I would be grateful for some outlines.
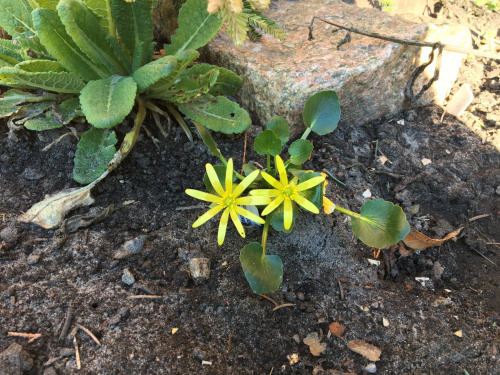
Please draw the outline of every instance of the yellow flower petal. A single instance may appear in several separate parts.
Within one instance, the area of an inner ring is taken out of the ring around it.
[[[231,207],[229,210],[230,215],[233,222],[241,237],[245,238],[245,232],[242,224],[240,220],[239,219],[238,215],[235,210],[235,208]]]
[[[276,165],[276,167],[279,173],[280,179],[281,184],[284,186],[288,185],[288,179],[286,169],[282,160],[280,156],[278,154],[275,159]]]
[[[283,193],[279,190],[275,189],[254,189],[249,192],[250,195],[255,196],[278,197],[276,196],[278,196],[282,194]]]
[[[239,184],[235,189],[233,193],[233,197],[237,197],[243,193],[246,189],[257,177],[260,171],[256,170],[255,170],[242,180]]]
[[[229,195],[232,193],[233,171],[233,161],[234,160],[230,159],[229,160],[226,167],[225,184],[226,193]]]
[[[319,177],[314,177],[310,179],[300,183],[297,186],[297,191],[303,191],[313,187],[321,183],[326,179],[322,176],[317,176]]]
[[[307,210],[316,214],[320,213],[319,212],[318,208],[311,202],[302,196],[298,194],[294,194],[292,197],[293,200],[303,208]]]
[[[197,199],[213,203],[219,203],[221,200],[221,198],[212,194],[192,189],[187,189],[186,188],[185,193]]]
[[[336,206],[335,205],[331,200],[324,196],[323,197],[323,205],[324,211],[326,214],[330,214],[334,211]]]
[[[221,197],[225,195],[225,192],[220,182],[217,174],[215,170],[211,164],[207,163],[206,165],[206,169],[207,175],[214,189]]]
[[[212,208],[201,216],[193,223],[192,227],[195,228],[205,223],[225,208],[221,205],[218,205]]]
[[[236,205],[267,205],[271,202],[271,198],[270,197],[260,196],[247,196],[245,197],[240,197],[235,200]]]
[[[265,172],[262,171],[261,173],[264,179],[273,187],[279,190],[282,190],[284,187],[284,185],[273,177]]]
[[[264,224],[265,222],[262,218],[258,216],[251,212],[250,211],[238,206],[236,206],[235,209],[236,213],[253,221],[260,224]]]
[[[284,201],[284,227],[287,231],[290,228],[293,220],[293,207],[291,199],[287,197]]]
[[[221,217],[219,226],[218,235],[218,245],[222,245],[224,241],[227,228],[229,212],[229,209],[226,209],[223,213]]]
[[[261,214],[263,216],[264,216],[270,213],[275,210],[278,206],[280,206],[284,199],[284,195],[280,195],[272,202],[267,206]]]

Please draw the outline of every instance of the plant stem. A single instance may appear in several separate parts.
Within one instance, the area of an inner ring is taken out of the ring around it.
[[[310,128],[306,128],[306,129],[301,138],[302,139],[306,140],[312,129]]]
[[[261,245],[263,250],[262,257],[263,260],[266,254],[266,249],[268,234],[270,223],[270,216],[266,216],[266,218],[263,230],[262,239]]]
[[[270,173],[271,167],[271,156],[268,152],[267,157],[267,173]]]
[[[335,208],[335,210],[347,215],[351,217],[358,218],[362,218],[362,215],[359,214],[341,207],[340,207],[336,205]]]

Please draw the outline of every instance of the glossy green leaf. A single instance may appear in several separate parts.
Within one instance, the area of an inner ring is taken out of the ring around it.
[[[115,144],[118,142],[114,131],[92,127],[92,128],[83,134],[78,144],[75,156],[73,174],[75,180],[82,184],[87,184],[92,182],[102,175],[106,171],[108,163],[111,161],[116,151]]]
[[[25,32],[30,32],[35,34],[31,17],[31,13],[33,9],[27,1],[21,0],[2,0],[0,3],[0,24],[5,31],[12,36],[16,36],[16,34],[21,34]]]
[[[250,164],[243,164],[242,168],[243,172],[244,175],[247,176],[249,175],[256,170],[258,170],[259,169],[255,166]],[[262,181],[263,179],[262,175],[259,172],[259,174],[254,181],[256,182],[258,181]]]
[[[216,82],[219,72],[216,68],[204,74],[184,77],[168,89],[164,91],[156,97],[167,101],[178,103],[185,103],[190,101],[201,95],[208,93],[210,89]]]
[[[219,181],[224,189],[225,189],[225,184],[226,166],[222,165],[213,165],[214,169],[219,179]],[[205,173],[203,177],[203,181],[207,189],[210,193],[219,196],[213,187],[207,174]],[[233,173],[233,182],[237,181],[236,180],[236,174]]]
[[[295,165],[301,165],[309,159],[311,155],[313,150],[313,146],[310,141],[302,139],[298,139],[291,144],[288,150],[291,157],[289,162]]]
[[[240,253],[240,261],[246,278],[249,283],[251,288],[255,293],[262,294],[267,294],[276,291],[280,286],[283,280],[283,265],[281,259],[275,255],[264,255],[262,246],[256,242],[251,242],[242,249]]]
[[[123,0],[111,0],[111,7],[112,15],[116,23],[116,29],[122,43],[130,55],[137,53],[136,46],[142,42],[142,48],[141,52],[142,56],[146,56],[146,52],[153,38],[153,30],[151,10],[146,0],[136,0],[133,2],[127,2]]]
[[[340,117],[340,106],[338,97],[335,91],[331,90],[327,91],[322,91],[315,94],[307,99],[304,110],[302,114],[305,126],[309,128],[318,135],[324,135],[336,130]]]
[[[274,116],[271,120],[267,125],[267,129],[272,130],[278,137],[281,141],[282,145],[286,144],[288,142],[290,134],[290,130],[289,126],[287,122],[283,117],[279,116]]]
[[[310,201],[319,209],[323,206],[323,183],[315,186],[309,189],[300,192],[300,194]],[[321,175],[320,173],[312,172],[307,172],[300,175],[299,183],[306,181],[315,177],[320,177]]]
[[[260,155],[265,155],[270,154],[273,156],[279,155],[282,150],[282,145],[281,141],[275,133],[271,130],[264,130],[255,138],[254,145],[254,150]]]
[[[178,27],[171,39],[172,44],[164,46],[165,52],[169,55],[173,55],[189,49],[197,49],[206,45],[216,34],[220,29],[222,25],[222,20],[215,14],[209,14],[207,10],[207,0],[187,0],[183,5],[179,11],[178,21]]]
[[[24,124],[24,128],[35,131],[42,131],[54,129],[62,127],[64,125],[51,113],[49,112],[47,113],[28,120]]]
[[[351,219],[351,226],[355,236],[368,246],[381,249],[395,244],[403,239],[410,232],[410,227],[406,219],[406,216],[401,207],[395,205],[382,199],[377,199],[365,202],[361,208],[361,217]]]
[[[81,91],[80,100],[82,110],[89,123],[99,128],[110,128],[122,122],[125,118],[132,110],[135,102],[137,86],[133,78],[114,75],[109,78],[96,81],[90,81],[85,88]]]
[[[295,223],[295,221],[298,215],[298,209],[296,204],[292,201],[293,214],[292,219],[292,223],[289,229],[285,229],[284,224],[284,204],[282,204],[267,216],[270,216],[271,224],[274,230],[279,231],[286,233],[292,233]]]
[[[177,105],[180,111],[190,118],[200,123],[209,129],[227,134],[240,133],[249,128],[251,124],[251,120],[247,112],[237,104],[222,96],[214,97],[208,94],[200,97],[195,101],[188,103]]]
[[[97,17],[79,0],[61,0],[57,8],[59,16],[68,34],[83,52],[91,59],[94,64],[103,65],[108,69],[108,74],[126,74],[127,72],[114,52],[113,48],[107,39],[108,33],[102,28]]]
[[[16,88],[32,89],[39,88],[50,91],[62,93],[79,93],[85,85],[85,83],[72,73],[66,72],[30,72],[17,68],[5,67],[0,69],[0,84],[11,87]]]
[[[95,13],[98,17],[99,21],[101,25],[107,32],[111,36],[116,37],[116,26],[114,20],[112,16],[111,5],[111,0],[85,0],[85,5]]]
[[[49,53],[53,56],[68,70],[79,76],[85,81],[103,78],[109,75],[109,71],[103,64],[96,64],[77,46],[73,40],[67,33],[65,28],[58,15],[50,10],[39,8],[32,12],[34,25],[41,42],[45,46]]]

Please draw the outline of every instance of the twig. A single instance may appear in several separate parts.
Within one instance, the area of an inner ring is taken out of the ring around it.
[[[485,245],[500,245],[500,243],[499,243],[487,242],[489,243],[485,243]]]
[[[269,297],[263,294],[260,294],[258,295],[272,302],[275,306],[273,309],[273,311],[275,311],[283,307],[288,307],[295,306],[295,304],[287,303],[280,305],[272,299]]]
[[[78,323],[75,323],[76,326],[84,331],[100,346],[102,346],[102,344],[101,343],[93,333],[85,327]]]
[[[33,333],[28,333],[12,332],[8,332],[8,336],[13,336],[20,337],[29,338],[31,339],[27,342],[30,343],[41,337],[42,335],[41,333],[31,334]]]
[[[496,268],[497,266],[497,264],[496,263],[492,261],[484,255],[477,250],[473,248],[471,249],[473,250],[478,254],[488,261],[488,262],[492,263]]]
[[[164,296],[156,295],[134,295],[127,298],[132,299],[138,299],[142,298],[147,299],[162,299],[163,297]]]
[[[73,340],[75,351],[75,353],[77,365],[77,369],[80,370],[81,368],[81,363],[79,350],[76,338],[74,335]]]
[[[380,174],[387,175],[387,176],[399,179],[400,178],[402,178],[406,177],[404,175],[396,174],[389,172],[381,170],[379,170],[375,171],[376,174]]]
[[[340,299],[343,300],[344,298],[344,292],[341,281],[338,279],[337,279],[340,291]]]
[[[491,216],[493,214],[482,214],[471,218],[468,220],[469,222],[472,221],[483,218]]]
[[[0,213],[0,217],[2,217],[2,222],[5,222],[6,220],[6,214],[4,213]]]
[[[208,207],[205,205],[197,205],[195,206],[190,206],[180,207],[176,207],[176,211],[186,210],[190,210],[204,208]]]
[[[67,334],[69,329],[73,314],[73,308],[70,306],[67,312],[64,325],[63,324],[63,328],[59,337],[59,341],[63,340]]]

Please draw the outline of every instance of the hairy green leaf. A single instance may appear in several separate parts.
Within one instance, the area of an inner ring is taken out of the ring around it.
[[[73,172],[74,179],[81,184],[91,183],[99,177],[106,171],[108,163],[112,160],[116,150],[115,146],[117,139],[114,131],[93,127],[82,135],[77,147],[74,162],[75,164]]]
[[[243,81],[242,78],[230,70],[213,65],[207,64],[197,64],[185,70],[180,76],[181,79],[186,76],[196,75],[201,74],[205,74],[209,71],[215,69],[219,69],[219,74],[216,81],[214,85],[210,88],[209,93],[214,96],[225,95],[233,96],[237,91],[240,87]]]
[[[199,122],[209,129],[226,134],[240,133],[246,130],[251,124],[251,120],[247,112],[237,104],[222,96],[214,97],[208,94],[200,97],[195,101],[178,105],[179,110],[187,116],[192,119]]]
[[[62,127],[63,125],[53,114],[49,112],[42,115],[28,120],[24,123],[24,127],[30,130],[37,131],[42,131],[54,129]]]
[[[79,0],[61,0],[57,8],[59,16],[68,34],[83,52],[91,59],[94,64],[101,64],[107,67],[109,74],[127,74],[125,69],[115,54],[113,48],[107,38],[109,35],[101,26],[96,16]]]
[[[267,294],[276,291],[280,286],[283,279],[283,265],[281,259],[275,255],[265,255],[262,246],[256,242],[251,242],[244,247],[240,253],[240,261],[246,278],[249,283],[251,288],[255,293],[262,294]]]
[[[282,146],[281,141],[275,133],[271,130],[267,129],[262,132],[255,138],[254,145],[254,150],[260,155],[265,155],[269,154],[273,156],[279,155],[282,150]]]
[[[116,37],[116,27],[115,22],[112,16],[111,4],[111,0],[84,0],[85,4],[98,18],[101,25],[107,32],[111,37]]]
[[[197,49],[206,45],[216,34],[220,29],[222,25],[222,21],[214,14],[209,14],[207,10],[207,0],[187,0],[179,11],[178,22],[178,27],[171,39],[173,44],[164,46],[165,52],[169,55],[173,55],[188,49]]]
[[[0,68],[5,67],[14,67],[17,63],[17,61],[12,58],[8,56],[2,55],[0,55]]]
[[[267,125],[267,129],[272,130],[278,137],[281,141],[282,145],[286,144],[288,142],[290,134],[290,130],[289,126],[287,122],[283,117],[279,116],[274,116],[271,120]]]
[[[73,40],[67,33],[58,15],[50,10],[39,8],[32,12],[34,25],[41,42],[45,46],[49,53],[53,56],[68,70],[76,74],[86,81],[106,77],[109,71],[104,65],[93,63],[91,59],[77,46]]]
[[[16,65],[16,68],[28,72],[39,73],[44,72],[48,73],[53,72],[67,72],[65,68],[59,63],[55,61],[47,60],[40,60],[35,60],[25,61]]]
[[[307,99],[302,116],[304,121],[305,126],[309,128],[318,135],[324,135],[334,131],[337,127],[341,115],[339,100],[335,91],[331,90],[327,91],[322,91],[315,94]]]
[[[127,115],[132,111],[136,97],[137,85],[132,77],[124,77],[116,75],[105,79],[94,81],[90,81],[81,92],[80,97],[81,108],[88,122],[98,128],[110,128],[122,122]]]
[[[77,77],[77,76],[71,73],[62,71],[58,72],[49,71],[47,72],[31,72],[16,68],[5,67],[0,69],[0,84],[12,87],[30,89],[38,88],[61,93],[79,93],[86,84]]]
[[[43,8],[48,9],[52,11],[56,11],[56,8],[59,2],[59,0],[36,0],[36,1],[41,8]]]
[[[33,103],[40,102],[53,101],[57,100],[57,96],[54,94],[45,93],[41,95],[24,92],[19,90],[12,89],[4,93],[2,98],[0,98],[0,117],[5,117],[10,115],[16,112],[21,108],[18,106],[24,103]]]
[[[17,38],[16,40],[21,48],[22,48],[25,59],[33,58],[37,58],[49,60],[55,60],[41,43],[38,37],[33,36],[28,38],[22,37]]]
[[[156,97],[167,101],[179,103],[186,103],[201,95],[208,93],[210,89],[216,82],[219,72],[217,69],[213,69],[205,74],[185,77],[169,88]]]
[[[21,0],[2,0],[0,3],[0,25],[12,36],[26,32],[30,32],[35,34],[31,17],[31,13],[33,9],[27,1]]]
[[[295,165],[300,165],[307,161],[310,157],[314,148],[310,141],[302,139],[298,139],[291,144],[288,150],[291,157],[289,162]]]
[[[123,0],[111,0],[111,9],[113,17],[116,23],[116,27],[119,37],[125,48],[129,52],[130,56],[137,53],[136,46],[142,42],[142,48],[141,52],[142,56],[146,56],[146,52],[153,38],[153,29],[151,11],[146,0],[136,0],[133,2],[127,2]]]
[[[410,227],[406,219],[406,216],[401,207],[395,205],[382,199],[376,199],[364,203],[361,208],[361,217],[351,219],[351,225],[353,234],[368,246],[381,249],[395,244],[405,238],[410,231]]]
[[[12,60],[16,62],[20,62],[25,60],[24,55],[22,48],[18,45],[15,45],[12,40],[10,40],[0,39],[0,55],[10,57]]]

